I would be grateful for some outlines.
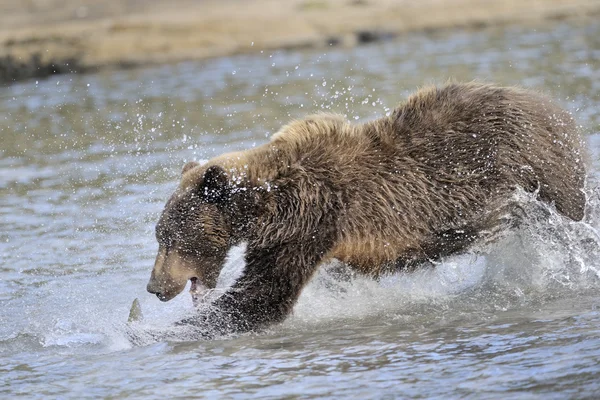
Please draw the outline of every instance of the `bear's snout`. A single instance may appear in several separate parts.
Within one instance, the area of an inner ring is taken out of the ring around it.
[[[149,293],[154,294],[162,301],[165,301],[160,289],[153,280],[149,280],[151,281],[147,284],[147,288],[146,288]]]
[[[184,290],[187,282],[194,274],[189,265],[185,263],[177,251],[172,251],[168,253],[164,248],[160,248],[154,266],[150,279],[147,285],[147,291],[157,296],[162,301],[169,301],[175,297]]]
[[[162,286],[155,280],[151,279],[147,286],[147,291],[152,294],[155,294],[160,301],[166,302],[170,300],[176,296],[180,291],[175,291],[169,290],[163,286]]]

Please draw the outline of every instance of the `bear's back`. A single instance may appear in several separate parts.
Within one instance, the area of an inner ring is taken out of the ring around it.
[[[478,190],[487,190],[497,191],[499,186],[520,186],[529,191],[539,190],[540,197],[547,202],[554,203],[560,212],[575,220],[582,219],[585,205],[584,186],[585,171],[583,143],[571,115],[549,99],[534,92],[516,88],[509,88],[474,83],[466,84],[450,84],[440,88],[429,88],[421,91],[412,96],[392,114],[393,134],[411,158],[416,160],[428,170],[433,180],[458,184],[467,180],[477,182]]]
[[[526,90],[471,83],[467,84],[450,84],[440,88],[426,88],[413,95],[389,116],[362,125],[359,133],[369,140],[361,141],[363,148],[355,160],[354,167],[348,166],[339,179],[348,182],[341,187],[350,188],[347,217],[342,225],[350,227],[338,248],[337,256],[349,262],[358,257],[358,264],[376,264],[381,261],[368,258],[369,254],[383,255],[389,259],[395,253],[420,253],[424,247],[436,248],[436,240],[453,232],[485,229],[496,221],[482,221],[489,208],[507,200],[518,186],[532,193],[538,191],[539,199],[555,205],[558,211],[574,220],[582,220],[585,207],[584,181],[585,173],[582,142],[571,116],[547,98]]]
[[[421,254],[424,247],[436,248],[435,239],[453,232],[487,229],[485,215],[500,202],[507,201],[518,186],[537,194],[541,200],[555,204],[558,211],[575,220],[582,219],[585,205],[582,144],[570,115],[542,96],[526,90],[471,83],[423,89],[410,97],[388,116],[356,126],[337,115],[317,115],[293,122],[281,129],[267,145],[245,152],[243,157],[233,157],[257,183],[267,182],[290,198],[297,198],[308,203],[298,207],[318,219],[322,210],[315,199],[335,199],[339,214],[337,221],[340,240],[333,255],[354,264],[370,265],[379,264],[400,254]]]

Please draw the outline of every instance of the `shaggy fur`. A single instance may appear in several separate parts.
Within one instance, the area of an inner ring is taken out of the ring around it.
[[[473,83],[423,88],[394,110],[391,115],[358,126],[336,115],[317,115],[285,125],[269,143],[255,149],[222,155],[201,166],[194,163],[185,166],[180,186],[168,202],[157,226],[159,255],[147,289],[166,301],[182,291],[188,279],[195,278],[213,288],[230,246],[247,241],[246,266],[241,278],[213,306],[190,321],[223,333],[253,330],[286,319],[301,292],[320,264],[336,257],[362,273],[375,276],[393,269],[404,268],[461,251],[500,225],[499,207],[507,202],[517,187],[536,193],[540,200],[554,204],[559,212],[574,220],[582,220],[585,205],[583,148],[571,116],[548,99],[526,90]]]

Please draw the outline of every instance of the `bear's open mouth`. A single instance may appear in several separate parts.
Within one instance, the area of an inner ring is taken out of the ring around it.
[[[197,277],[194,277],[190,279],[191,284],[190,291],[192,298],[193,305],[196,306],[200,305],[204,300],[209,291],[209,289],[199,281]]]

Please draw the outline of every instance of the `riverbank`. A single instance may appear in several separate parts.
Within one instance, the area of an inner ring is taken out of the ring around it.
[[[290,49],[306,47],[349,46],[395,37],[407,32],[463,28],[475,28],[514,23],[535,25],[563,19],[594,18],[600,16],[600,0],[425,0],[418,2],[407,0],[294,0],[284,2],[276,0],[122,0],[77,0],[31,0],[19,2],[0,0],[0,85],[23,79],[46,76],[56,73],[83,72],[109,68],[121,68],[208,58],[277,49]]]

